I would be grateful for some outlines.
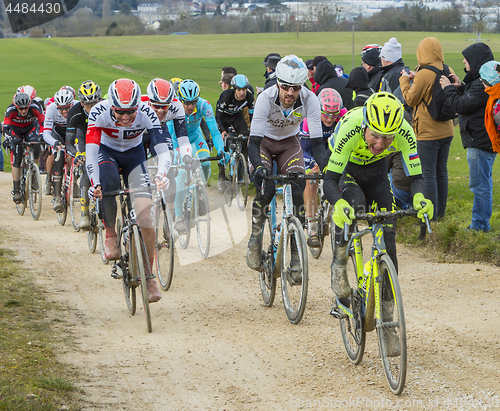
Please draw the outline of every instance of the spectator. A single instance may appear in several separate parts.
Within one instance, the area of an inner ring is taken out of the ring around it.
[[[405,65],[402,59],[401,44],[396,41],[398,40],[394,37],[385,43],[381,50],[380,54],[383,76],[388,83],[390,90],[375,90],[378,91],[386,91],[393,92],[400,86],[399,79],[401,75],[401,71],[403,70]]]
[[[348,88],[347,85],[348,80],[344,76],[339,77],[335,66],[325,58],[325,59],[319,62],[317,66],[315,66],[315,73],[314,78],[316,82],[321,85],[316,92],[317,96],[324,88],[333,88],[341,95],[344,106],[349,110],[353,107],[352,95],[353,93],[352,89]]]
[[[361,54],[362,66],[367,72],[369,80],[368,87],[372,88],[374,91],[380,89],[380,84],[383,74],[380,57],[380,52],[378,48],[372,48],[367,50]]]
[[[368,86],[369,80],[368,73],[364,67],[360,66],[355,68],[350,72],[349,77],[347,83],[347,87],[354,91],[356,95],[353,102],[353,107],[363,106],[365,102],[374,91],[373,89]]]
[[[312,67],[313,77],[314,77],[316,70],[317,65],[322,61],[324,61],[328,59],[324,56],[317,56],[313,59],[312,63]],[[311,90],[315,93],[318,94],[318,90],[320,86],[318,83],[316,79],[314,79],[315,81],[314,88],[313,86]]]
[[[489,96],[486,92],[480,76],[480,69],[483,64],[493,60],[493,54],[489,46],[484,43],[474,43],[462,51],[466,74],[462,84],[457,76],[453,75],[453,83],[445,76],[441,76],[440,83],[445,92],[447,99],[458,114],[462,144],[467,151],[467,159],[469,167],[469,186],[474,196],[470,229],[487,232],[491,229],[489,221],[492,213],[493,192],[492,168],[496,157],[485,124],[485,111]],[[498,76],[497,71],[493,69],[493,74]]]
[[[268,88],[277,84],[276,74],[275,71],[277,63],[281,60],[280,54],[276,53],[269,53],[265,58],[262,64],[266,65],[266,70],[264,76],[266,80],[265,81],[264,90]]]
[[[227,74],[223,75],[220,82],[222,90],[224,91],[230,88],[231,86],[231,81],[234,76],[233,74]]]
[[[497,85],[500,83],[500,74],[498,71],[500,67],[500,62],[496,61],[491,61],[486,63],[481,67],[480,72],[481,80],[485,86],[485,90],[489,97],[486,108],[485,115],[485,125],[495,153],[500,152],[500,106],[499,102],[500,96],[500,86]]]
[[[312,91],[315,87],[316,85],[316,83],[314,80],[314,74],[313,59],[309,59],[305,61],[308,71],[308,78],[311,83],[311,87]]]
[[[425,186],[424,195],[431,200],[438,212],[434,214],[434,220],[444,217],[445,213],[448,193],[448,179],[447,162],[451,143],[454,134],[453,121],[435,121],[430,114],[424,101],[431,101],[436,74],[430,70],[423,69],[426,65],[431,65],[443,70],[444,59],[441,45],[438,39],[434,37],[427,37],[420,42],[416,52],[418,64],[416,74],[413,70],[408,73],[401,68],[402,74],[399,80],[402,94],[406,103],[413,108],[413,128],[415,132],[417,141],[417,152],[420,159]]]

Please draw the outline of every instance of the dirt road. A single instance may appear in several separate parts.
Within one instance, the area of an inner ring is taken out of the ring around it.
[[[177,260],[172,287],[158,303],[152,305],[153,333],[147,334],[142,306],[134,317],[129,315],[124,301],[121,283],[110,277],[110,266],[102,263],[99,255],[89,255],[85,234],[74,232],[69,222],[62,228],[57,222],[49,197],[45,197],[41,219],[35,222],[29,213],[19,217],[11,199],[11,175],[0,173],[1,226],[11,239],[11,245],[51,298],[71,307],[62,319],[70,324],[78,344],[60,355],[63,360],[79,368],[82,376],[81,387],[85,392],[85,410],[289,410],[297,409],[422,410],[500,409],[500,374],[498,370],[500,355],[500,268],[480,264],[439,264],[418,250],[399,246],[400,279],[405,306],[408,340],[408,372],[406,389],[400,397],[393,396],[387,386],[378,352],[375,332],[368,335],[365,356],[359,367],[351,365],[344,351],[337,322],[329,316],[331,297],[329,270],[331,251],[323,254],[318,261],[310,258],[310,279],[308,305],[302,322],[295,326],[287,321],[279,295],[271,309],[262,306],[257,275],[246,267],[245,258],[248,222],[241,211],[229,210],[229,226],[219,222],[216,212],[213,225],[217,230],[212,240],[214,250],[228,249],[201,262],[198,258]],[[223,244],[238,243],[229,248]]]

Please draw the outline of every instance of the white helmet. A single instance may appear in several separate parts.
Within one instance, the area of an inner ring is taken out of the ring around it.
[[[280,60],[277,64],[275,72],[278,82],[285,84],[298,85],[303,85],[307,81],[308,77],[308,69],[303,60],[295,55],[287,55]]]
[[[62,107],[71,105],[74,99],[73,93],[69,90],[65,89],[60,89],[62,90],[57,91],[54,96],[54,102],[56,103],[57,107]]]

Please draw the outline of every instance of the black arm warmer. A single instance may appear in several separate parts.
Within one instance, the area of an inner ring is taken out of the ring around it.
[[[313,156],[315,160],[318,164],[320,168],[321,171],[323,171],[327,164],[328,160],[325,155],[326,153],[325,146],[323,140],[323,138],[313,138],[311,139],[310,139]]]
[[[260,145],[263,139],[263,137],[250,136],[249,140],[248,149],[248,156],[251,162],[254,167],[255,170],[258,166],[262,165],[262,162],[260,154]]]

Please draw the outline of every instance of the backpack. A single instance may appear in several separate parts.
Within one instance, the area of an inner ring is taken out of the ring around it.
[[[444,70],[441,70],[431,65],[422,68],[432,70],[436,75],[432,94],[432,98],[429,104],[423,100],[422,100],[426,106],[432,118],[436,121],[447,121],[456,118],[457,114],[451,105],[449,101],[447,101],[444,91],[439,82],[441,75],[449,76],[450,74],[449,67],[444,63]]]

